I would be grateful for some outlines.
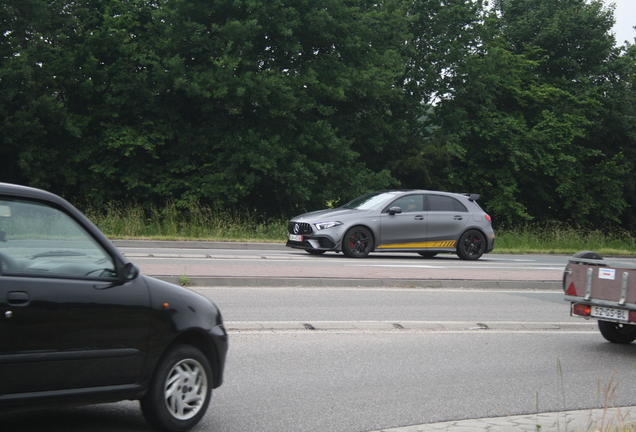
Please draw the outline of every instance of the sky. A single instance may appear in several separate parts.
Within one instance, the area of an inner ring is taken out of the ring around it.
[[[608,5],[612,3],[616,4],[614,15],[616,22],[613,30],[616,40],[618,46],[623,45],[625,40],[629,41],[632,45],[635,42],[636,32],[633,28],[636,24],[636,0],[604,0],[604,4]]]

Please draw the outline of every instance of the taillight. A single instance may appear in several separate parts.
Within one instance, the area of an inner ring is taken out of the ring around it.
[[[486,220],[488,220],[491,224],[492,222],[492,221],[491,217],[487,214],[485,216]]]
[[[591,307],[589,305],[579,304],[572,304],[572,310],[571,308],[572,315],[583,316],[590,316],[591,311]]]

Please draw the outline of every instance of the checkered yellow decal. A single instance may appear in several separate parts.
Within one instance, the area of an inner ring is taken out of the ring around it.
[[[449,240],[447,241],[421,242],[406,243],[390,244],[381,245],[376,248],[379,249],[387,249],[394,248],[398,249],[415,248],[419,249],[428,248],[450,248],[455,247],[456,241],[454,240]]]

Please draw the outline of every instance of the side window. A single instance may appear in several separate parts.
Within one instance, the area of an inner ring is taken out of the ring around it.
[[[22,276],[39,276],[107,279],[115,277],[115,267],[112,259],[91,236],[71,217],[60,210],[39,202],[23,200],[4,200],[0,197],[0,273]]]
[[[396,206],[401,208],[403,213],[410,212],[419,212],[423,211],[423,195],[409,195],[398,198],[394,201],[385,208],[384,212],[388,212],[388,209]]]
[[[429,211],[438,211],[461,212],[466,212],[468,211],[464,205],[457,200],[451,197],[439,195],[428,195],[429,207]]]

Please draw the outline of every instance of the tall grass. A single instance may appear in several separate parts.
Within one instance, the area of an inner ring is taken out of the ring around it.
[[[136,205],[113,203],[105,209],[87,208],[83,209],[86,215],[110,238],[117,239],[193,240],[222,241],[285,242],[287,220],[283,218],[265,218],[253,212],[245,211],[241,212],[215,209],[197,204],[184,208],[177,207],[174,203],[167,203],[163,208]],[[540,224],[529,224],[512,227],[500,227],[496,229],[496,240],[494,253],[513,253],[517,254],[532,253],[566,254],[570,255],[582,250],[592,250],[603,255],[636,255],[636,236],[627,230],[606,228],[600,229],[568,225],[564,223],[555,222]]]
[[[167,203],[162,209],[154,206],[146,207],[139,205],[125,205],[113,203],[104,210],[92,208],[84,209],[84,214],[109,237],[115,239],[193,240],[222,241],[259,241],[263,242],[284,241],[287,221],[283,219],[266,219],[258,216],[254,213],[219,210],[196,204],[186,208],[179,208],[173,203]]]
[[[503,227],[496,230],[496,240],[495,253],[534,253],[571,254],[584,250],[591,250],[604,255],[636,255],[636,236],[629,231],[618,228],[607,228],[601,229],[590,227],[574,226],[558,222],[539,224],[529,224],[513,227]]]

